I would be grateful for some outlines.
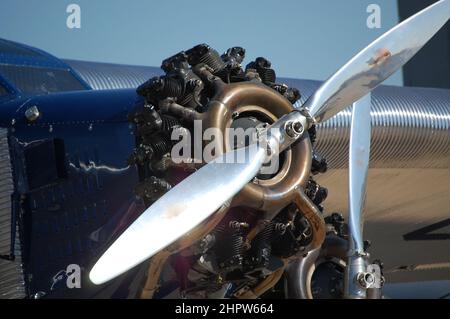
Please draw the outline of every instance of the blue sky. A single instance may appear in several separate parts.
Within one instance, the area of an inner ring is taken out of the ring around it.
[[[355,54],[378,36],[398,23],[397,0],[287,0],[283,1],[253,0],[191,0],[187,1],[175,0],[162,1],[134,0],[1,0],[0,21],[0,37],[38,47],[58,57],[84,60],[158,66],[164,58],[199,43],[208,43],[221,53],[231,46],[243,46],[247,52],[246,63],[259,56],[264,56],[271,61],[279,76],[324,80]],[[66,25],[66,7],[73,2],[81,7],[81,29],[69,29]],[[373,2],[381,7],[381,29],[370,29],[366,26],[367,6]],[[398,85],[402,84],[401,72],[397,72],[387,83]]]

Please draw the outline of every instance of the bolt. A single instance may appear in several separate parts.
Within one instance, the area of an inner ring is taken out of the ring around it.
[[[266,150],[266,156],[268,157],[272,156],[272,150],[270,146],[271,145],[267,145]]]
[[[366,272],[362,272],[357,274],[357,280],[361,287],[365,288],[369,288],[374,284],[375,280],[374,274]]]
[[[45,296],[45,292],[41,291],[38,292],[33,295],[33,299],[39,299]]]
[[[293,124],[293,128],[296,133],[299,134],[303,133],[303,126],[300,122],[296,122]]]
[[[286,123],[285,130],[287,135],[291,137],[291,138],[295,138],[302,134],[304,130],[304,128],[301,122],[297,121],[298,122],[290,122]]]
[[[38,106],[33,106],[29,108],[25,111],[25,115],[26,119],[30,122],[33,122],[37,120],[40,116],[41,115],[39,109],[36,107]]]

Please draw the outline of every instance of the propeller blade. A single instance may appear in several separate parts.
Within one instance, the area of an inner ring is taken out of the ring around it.
[[[353,250],[359,253],[364,253],[364,248],[362,233],[363,229],[363,209],[366,191],[366,183],[369,163],[371,128],[371,118],[370,114],[371,100],[371,95],[370,93],[365,96],[353,104],[351,129],[350,136],[349,163],[349,224],[350,240]]]
[[[101,284],[127,271],[157,253],[193,229],[210,216],[226,202],[241,190],[258,172],[266,159],[266,150],[255,143],[247,147],[238,149],[225,154],[204,166],[178,184],[158,200],[127,228],[99,259],[90,272],[89,276],[91,281],[96,284]],[[229,160],[237,158],[242,160]]]
[[[304,104],[316,123],[325,121],[368,93],[393,74],[412,58],[447,21],[450,17],[450,0],[441,0],[407,19],[390,30],[377,39],[355,56],[326,81],[321,86]]]
[[[357,280],[358,276],[367,272],[368,261],[365,252],[363,238],[364,208],[364,204],[366,192],[366,183],[369,163],[371,124],[370,108],[371,104],[371,95],[370,93],[365,96],[353,104],[349,154],[349,217],[348,221],[349,227],[349,245],[347,265],[345,275],[344,294],[346,298],[367,298],[366,290]]]

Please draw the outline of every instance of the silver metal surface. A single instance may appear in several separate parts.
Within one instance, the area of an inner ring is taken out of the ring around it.
[[[450,0],[441,0],[404,21],[381,36],[365,48],[342,67],[333,75],[308,99],[304,105],[318,124],[332,117],[375,88],[412,58],[423,46],[450,18]]]
[[[14,253],[16,258],[13,261],[0,259],[0,299],[23,298],[26,296],[24,278],[22,266],[20,245],[18,229],[11,227],[12,219],[12,207],[11,196],[14,190],[13,178],[12,173],[7,136],[7,129],[0,128],[0,255],[9,255],[11,250],[11,230],[15,239]]]
[[[372,242],[371,259],[382,259],[386,269],[413,269],[420,264],[450,262],[450,251],[446,240],[426,240],[405,241],[403,237],[407,233],[449,219],[450,193],[450,90],[436,89],[380,86],[373,92],[371,116],[372,128],[370,163],[368,178],[364,237]],[[343,190],[348,189],[348,152],[351,117],[351,107],[317,127],[317,151],[328,159],[329,169],[326,173],[317,176],[318,183],[328,188],[329,194],[324,204],[326,212],[340,211],[345,215],[348,211],[348,196]],[[385,272],[387,282],[401,282],[413,280],[436,280],[448,278],[448,272],[435,270],[419,271],[405,271],[398,272]],[[302,88],[306,96],[314,90],[316,83],[308,81],[299,81],[297,86]],[[448,233],[448,229],[443,229],[436,232]]]
[[[270,126],[268,131],[267,138],[268,145],[271,149],[274,154],[271,155],[278,154],[284,150],[292,144],[302,136],[304,132],[308,127],[309,124],[306,117],[302,115],[299,111],[294,111],[290,113],[283,116]],[[292,126],[299,126],[296,130],[288,128]]]
[[[350,136],[349,159],[349,226],[350,250],[352,254],[364,254],[363,234],[364,212],[364,202],[366,194],[366,183],[369,164],[371,126],[370,119],[371,97],[370,93],[353,104],[353,109],[351,131]]]
[[[369,164],[371,126],[370,110],[371,106],[371,95],[370,93],[365,96],[353,104],[351,129],[350,136],[349,159],[349,216],[348,220],[349,234],[349,248],[345,282],[345,296],[349,298],[366,298],[366,290],[357,279],[357,276],[365,273],[368,262],[365,252],[363,238],[364,214],[364,204],[366,193],[366,183]]]
[[[367,262],[366,258],[361,256],[353,255],[348,257],[347,265],[345,271],[344,294],[345,298],[354,299],[366,299],[366,288],[361,284],[358,277],[366,272]]]
[[[258,172],[266,158],[266,150],[254,144],[248,147],[239,149],[222,155],[179,183],[147,209],[108,249],[100,258],[92,269],[89,275],[92,282],[96,284],[101,284],[125,272],[169,245],[190,231],[210,216],[228,200],[241,190]],[[231,163],[229,158],[246,159],[241,162],[235,160]]]
[[[93,62],[70,60],[64,60],[64,62],[71,66],[80,76],[85,81],[95,90],[130,88],[136,88],[150,78],[159,75],[163,73],[161,69],[156,67],[148,67],[128,65],[121,65],[117,64]]]
[[[450,90],[441,89],[386,86],[379,86],[372,93],[371,124],[372,128],[370,162],[370,168],[389,168],[396,169],[419,168],[450,168],[450,155],[449,151],[450,141]],[[349,160],[348,155],[352,105],[333,117],[317,126],[317,141],[316,148],[318,152],[326,157],[330,169],[347,169]],[[297,108],[321,85],[319,81],[297,80],[288,80],[288,84],[299,88],[303,95],[302,100],[296,103]]]

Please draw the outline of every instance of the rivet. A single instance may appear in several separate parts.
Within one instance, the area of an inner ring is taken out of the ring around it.
[[[26,119],[30,122],[33,122],[37,120],[40,116],[41,115],[39,109],[36,107],[38,106],[32,106],[25,111],[25,115]]]

